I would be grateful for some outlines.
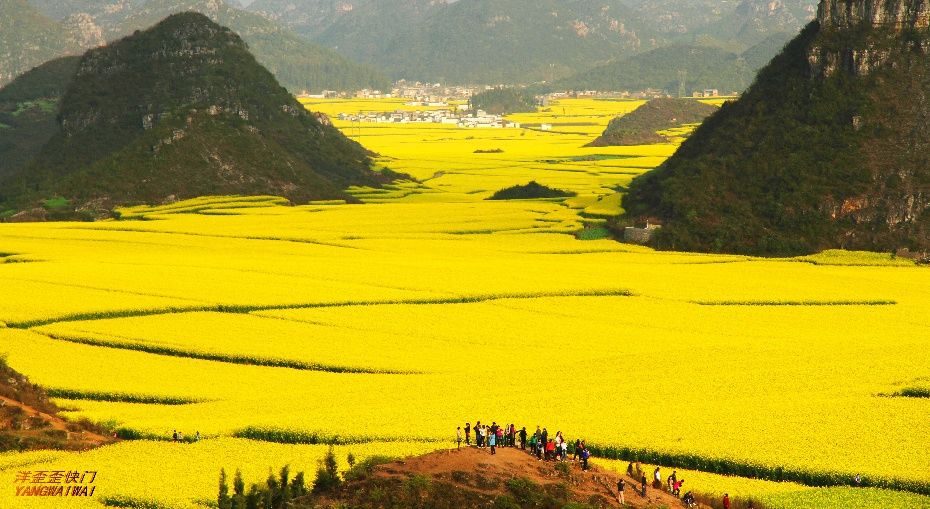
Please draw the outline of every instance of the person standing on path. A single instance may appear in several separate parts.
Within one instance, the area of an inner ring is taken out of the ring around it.
[[[725,494],[723,498],[723,508],[726,509],[730,509],[731,505],[730,500],[728,494],[725,493]]]
[[[619,477],[617,483],[617,488],[618,492],[617,499],[618,503],[625,506],[625,499],[624,495],[625,483],[622,477]]]
[[[641,495],[642,497],[646,497],[647,484],[647,477],[645,473],[642,474],[641,483]]]
[[[590,453],[589,450],[585,449],[582,452],[582,469],[586,471],[588,470],[588,461],[590,457]]]
[[[527,434],[526,428],[524,427],[523,426],[519,433],[521,450],[526,450]]]
[[[490,447],[491,455],[495,455],[496,453],[497,436],[496,434],[492,432],[489,436],[489,443]]]
[[[469,422],[467,422],[465,428],[465,442],[466,446],[470,446],[470,439],[471,427]]]
[[[460,449],[462,444],[462,431],[460,425],[458,428],[457,426],[456,438],[457,444],[457,448]]]

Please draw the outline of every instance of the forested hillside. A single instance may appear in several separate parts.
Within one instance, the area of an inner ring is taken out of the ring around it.
[[[271,194],[301,201],[319,198],[350,198],[341,191],[349,185],[377,185],[382,178],[371,170],[367,151],[306,111],[251,55],[241,37],[196,12],[172,15],[154,27],[85,54],[58,107],[54,133],[39,153],[0,185],[0,200],[10,208],[27,208],[40,200],[61,197],[73,206],[91,213],[120,204],[160,202],[169,199],[219,194]],[[0,97],[15,91],[2,90]],[[0,146],[5,136],[0,130]]]
[[[810,25],[761,71],[754,85],[737,102],[725,105],[693,134],[670,159],[656,170],[634,180],[622,206],[634,217],[658,217],[667,222],[656,242],[662,248],[763,254],[795,254],[834,248],[886,251],[905,248],[924,251],[930,249],[930,121],[930,57],[926,49],[930,38],[919,0],[892,2],[858,0],[850,7],[847,2],[825,0],[820,19]]]

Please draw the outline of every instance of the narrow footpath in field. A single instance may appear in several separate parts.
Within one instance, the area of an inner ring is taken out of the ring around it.
[[[58,416],[46,413],[20,402],[0,395],[0,414],[7,415],[12,414],[10,410],[18,408],[22,412],[15,412],[25,416],[43,421],[41,428],[30,430],[18,430],[18,435],[23,436],[34,435],[38,436],[51,429],[66,433],[67,440],[73,444],[81,443],[87,446],[82,448],[90,448],[110,443],[116,441],[117,439],[99,434],[92,431],[82,430],[73,431],[76,426]],[[8,426],[9,422],[5,422],[0,425],[0,430],[5,430]]]

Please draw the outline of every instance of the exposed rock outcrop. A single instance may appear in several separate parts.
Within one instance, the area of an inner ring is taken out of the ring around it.
[[[820,4],[817,18],[822,28],[827,29],[846,29],[855,27],[864,23],[877,27],[888,27],[898,31],[906,29],[925,29],[930,27],[930,3],[925,0],[823,0]]]
[[[93,48],[105,44],[106,40],[104,35],[104,31],[96,22],[92,15],[85,13],[77,13],[69,16],[60,23],[66,32],[69,41],[74,47],[81,48]]]

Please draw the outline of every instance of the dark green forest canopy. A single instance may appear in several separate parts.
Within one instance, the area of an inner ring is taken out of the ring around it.
[[[535,112],[537,108],[537,103],[536,98],[533,92],[525,89],[507,88],[495,88],[475,95],[470,98],[470,105],[473,110],[484,110],[492,114],[500,115],[524,112]]]

